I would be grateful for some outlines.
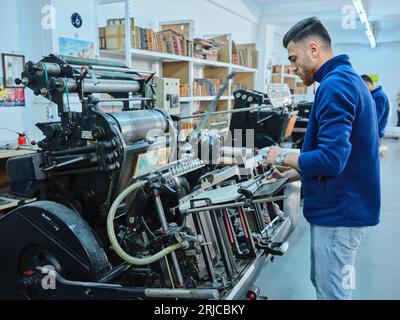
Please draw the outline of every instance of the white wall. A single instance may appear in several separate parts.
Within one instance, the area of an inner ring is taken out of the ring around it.
[[[89,41],[94,41],[98,49],[98,34],[97,11],[97,0],[51,0],[51,4],[55,7],[57,16],[56,19],[56,28],[53,33],[53,50],[58,53],[59,47],[59,37],[74,38]],[[83,22],[82,27],[78,29],[73,26],[71,22],[71,15],[76,12],[81,15]]]
[[[2,26],[2,30],[0,38],[0,53],[21,53],[20,48],[20,42],[18,36],[20,27],[17,21],[18,13],[16,2],[12,2],[5,0],[0,0],[0,18],[0,25]],[[18,107],[0,107],[0,127],[4,127],[19,131],[24,131],[23,120],[25,109]],[[0,141],[16,141],[17,137],[16,135],[7,131],[0,129]],[[0,66],[1,78],[2,76],[2,67],[0,62]],[[9,33],[5,31],[9,29]]]
[[[32,60],[36,61],[45,55],[58,52],[59,37],[78,38],[84,40],[91,40],[98,44],[97,17],[97,0],[91,0],[12,0],[0,0],[0,27],[2,31],[0,41],[0,52],[17,52],[25,55],[26,61]],[[0,108],[0,127],[6,127],[18,131],[27,131],[33,139],[38,140],[42,138],[42,133],[36,128],[35,123],[48,121],[46,113],[47,99],[33,96],[32,91],[28,89],[25,91],[26,97],[26,108]],[[50,4],[54,6],[56,26],[55,30],[42,28],[43,16],[42,7]],[[15,134],[0,129],[0,143],[11,142],[16,142],[17,138]],[[83,19],[83,26],[79,29],[74,28],[70,22],[71,16],[74,12],[79,12]]]
[[[398,63],[400,56],[400,43],[386,43],[380,44],[374,49],[366,45],[338,45],[334,46],[335,54],[348,54],[355,70],[360,74],[378,74],[379,76],[378,85],[382,86],[389,99],[391,106],[391,111],[389,117],[388,126],[395,126],[397,122],[396,101],[396,96],[400,89],[400,64]]]

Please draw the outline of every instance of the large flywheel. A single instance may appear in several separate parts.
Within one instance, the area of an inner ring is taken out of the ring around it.
[[[37,267],[46,267],[56,271],[66,279],[76,281],[95,281],[111,269],[106,254],[94,235],[89,225],[74,211],[58,203],[47,201],[41,201],[20,207],[0,219],[0,299],[22,299],[26,297],[21,293],[20,280],[28,274],[37,271]]]

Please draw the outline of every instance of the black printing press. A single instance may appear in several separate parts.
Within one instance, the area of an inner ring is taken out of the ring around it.
[[[190,146],[190,141],[178,141],[176,129],[179,117],[171,117],[163,108],[157,108],[152,85],[152,74],[144,74],[115,63],[50,55],[38,62],[28,62],[19,82],[58,106],[59,122],[37,124],[46,138],[39,143],[40,150],[35,154],[9,159],[7,169],[11,182],[23,185],[26,196],[37,200],[20,206],[0,219],[0,299],[243,299],[256,297],[258,293],[252,285],[268,259],[285,254],[288,247],[287,239],[297,218],[299,206],[299,185],[284,179],[269,179],[272,169],[266,163],[266,148],[261,148],[252,154],[217,145],[219,155],[242,159],[228,164],[221,162],[216,164],[200,157]],[[110,101],[122,103],[122,110],[118,112],[104,112],[102,106]],[[82,110],[71,111],[71,95],[78,95]],[[211,142],[220,139],[200,136],[195,142],[206,141],[211,149]]]

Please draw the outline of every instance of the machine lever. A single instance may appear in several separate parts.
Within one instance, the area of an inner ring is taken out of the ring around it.
[[[287,251],[289,247],[289,243],[287,242],[280,242],[276,243],[273,243],[271,244],[265,248],[264,247],[264,252],[267,254],[271,254],[275,256],[283,256]]]

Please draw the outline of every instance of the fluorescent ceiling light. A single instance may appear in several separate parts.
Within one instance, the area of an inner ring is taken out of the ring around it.
[[[373,32],[364,7],[362,0],[353,0],[353,4],[357,12],[360,19],[361,23],[365,25],[366,31],[366,35],[367,35],[370,42],[371,47],[374,48],[376,47],[376,40]]]
[[[353,4],[359,16],[360,20],[362,24],[365,24],[368,20],[365,9],[364,8],[363,4],[361,0],[353,0]]]

